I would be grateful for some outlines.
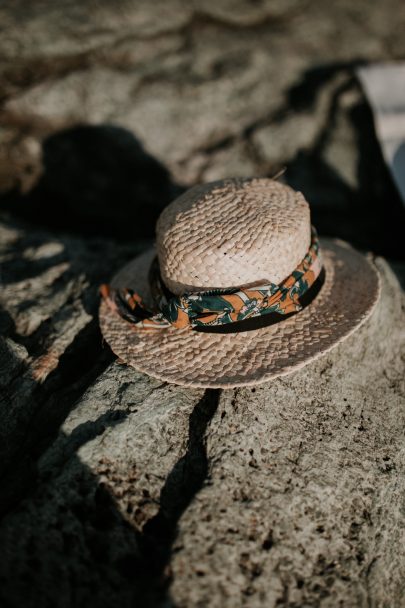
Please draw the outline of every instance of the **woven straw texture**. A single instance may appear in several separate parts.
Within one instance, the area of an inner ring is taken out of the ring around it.
[[[322,239],[321,247],[326,274],[324,283],[317,297],[302,311],[274,325],[256,330],[223,334],[171,329],[155,332],[137,331],[133,325],[111,311],[103,300],[100,310],[100,322],[103,335],[113,350],[123,361],[148,374],[162,380],[188,386],[227,388],[261,383],[296,370],[328,351],[348,336],[367,319],[377,302],[379,293],[379,276],[373,264],[346,244]],[[137,258],[124,267],[113,280],[113,286],[130,286],[144,297],[146,305],[151,303],[148,281],[148,270],[156,251],[150,250]]]
[[[231,179],[193,187],[177,199],[162,212],[157,224],[157,249],[162,278],[170,290],[176,294],[218,288],[236,287],[257,282],[278,284],[296,268],[306,254],[310,244],[311,233],[309,207],[302,194],[271,179]]]

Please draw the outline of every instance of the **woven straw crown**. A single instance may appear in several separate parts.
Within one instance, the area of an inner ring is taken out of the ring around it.
[[[311,238],[310,212],[309,207],[302,194],[272,179],[239,179],[225,180],[195,187],[183,194],[163,211],[157,223],[157,250],[161,275],[166,286],[176,295],[219,288],[229,288],[258,283],[279,283],[291,274],[307,253]]]

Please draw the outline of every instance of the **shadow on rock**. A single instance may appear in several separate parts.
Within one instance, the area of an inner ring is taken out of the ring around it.
[[[180,518],[202,486],[208,474],[208,462],[204,440],[207,426],[218,408],[221,389],[207,389],[202,398],[196,405],[189,418],[189,433],[187,451],[174,466],[166,479],[161,492],[159,512],[145,524],[142,534],[139,539],[142,555],[142,563],[138,563],[137,571],[141,573],[146,581],[153,580],[165,587],[170,580],[170,574],[166,570],[171,554],[171,549],[177,533],[177,524]]]
[[[398,187],[404,197],[405,191],[405,144],[403,141],[398,147],[395,153],[393,160],[393,170]]]
[[[164,207],[181,192],[181,188],[173,183],[167,170],[159,161],[145,151],[135,136],[126,129],[110,125],[81,126],[58,132],[48,137],[43,144],[43,174],[34,188],[24,196],[14,191],[4,196],[0,206],[25,219],[53,229],[83,234],[92,234],[122,237],[129,240],[138,237],[153,237],[157,218]]]
[[[217,408],[221,391],[208,389],[190,413],[186,451],[174,464],[163,483],[159,503],[159,511],[140,528],[134,527],[121,511],[105,484],[81,459],[77,451],[109,428],[123,424],[132,413],[126,408],[113,409],[109,407],[95,419],[78,425],[69,435],[61,430],[48,450],[38,470],[36,463],[40,451],[24,444],[25,460],[31,463],[32,474],[37,473],[35,483],[25,484],[25,496],[12,511],[4,514],[0,524],[0,538],[4,553],[0,566],[0,604],[12,608],[24,605],[32,608],[58,604],[63,593],[63,606],[86,606],[100,608],[115,605],[130,608],[136,605],[156,608],[170,605],[169,588],[171,580],[169,562],[179,520],[205,482],[208,474],[208,463],[205,441],[207,427]],[[51,408],[45,408],[34,421],[34,428],[46,423]],[[25,467],[11,466],[20,484],[24,483],[23,469],[29,467],[26,461]]]
[[[299,150],[293,159],[288,163],[285,178],[286,182],[294,188],[302,191],[310,203],[313,221],[321,235],[341,238],[360,248],[394,259],[404,259],[402,237],[405,226],[405,211],[382,155],[381,148],[375,132],[372,112],[352,71],[363,62],[355,61],[348,64],[339,63],[316,67],[305,72],[301,80],[292,87],[287,94],[286,106],[298,112],[311,108],[327,83],[338,74],[347,72],[347,77],[335,90],[330,101],[325,123],[312,147],[308,150]],[[344,176],[350,168],[351,159],[345,158],[348,147],[343,139],[348,136],[354,139],[350,144],[355,156],[354,176],[352,182]],[[335,163],[333,167],[328,160],[328,151],[334,146],[341,164]]]

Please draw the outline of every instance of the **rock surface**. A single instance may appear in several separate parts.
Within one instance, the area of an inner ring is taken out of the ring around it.
[[[376,258],[383,280],[382,298],[372,318],[354,335],[322,359],[294,374],[256,388],[206,392],[163,384],[121,364],[102,341],[97,322],[97,286],[149,243],[156,214],[186,185],[232,175],[270,175],[286,165],[285,180],[308,196],[315,225],[323,236],[338,236],[397,261],[391,266],[403,276],[403,211],[381,158],[368,107],[352,73],[357,62],[404,57],[404,3],[294,1],[143,2],[72,1],[31,3],[15,0],[0,5],[0,253],[1,275],[0,310],[0,490],[0,605],[9,608],[142,606],[287,608],[322,607],[403,608],[404,468],[403,294],[386,261]]]
[[[21,228],[3,232],[6,277],[13,277],[3,292],[5,338],[0,353],[5,371],[1,411],[2,519],[0,526],[0,604],[6,606],[112,606],[169,606],[402,606],[404,569],[402,500],[404,488],[403,336],[398,328],[403,327],[402,297],[398,282],[384,261],[376,260],[383,278],[383,294],[374,315],[358,332],[326,356],[298,372],[255,389],[193,390],[160,383],[118,362],[101,343],[94,317],[96,295],[90,281],[98,281],[100,244],[69,239],[47,240],[44,233],[24,238]],[[114,263],[128,255],[126,248],[114,249]]]
[[[160,210],[176,194],[176,187],[232,176],[271,175],[286,165],[286,180],[310,199],[317,224],[325,235],[337,236],[391,258],[401,255],[398,195],[389,180],[374,133],[371,115],[352,70],[363,62],[389,60],[405,57],[405,5],[397,0],[376,3],[340,0],[332,5],[318,1],[277,0],[209,2],[173,0],[151,4],[147,2],[92,0],[82,6],[74,0],[55,3],[45,0],[27,7],[25,1],[4,1],[0,8],[0,191],[8,192],[5,203],[25,217],[60,228],[62,216],[64,229],[95,231],[132,238],[152,227]],[[384,209],[380,200],[391,201]],[[85,124],[85,133],[76,130]]]

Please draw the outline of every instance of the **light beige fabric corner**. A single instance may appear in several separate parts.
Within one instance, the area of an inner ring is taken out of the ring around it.
[[[378,300],[380,285],[378,272],[370,261],[345,243],[321,239],[321,253],[325,270],[325,281],[315,299],[303,310],[273,325],[254,330],[223,333],[170,328],[157,331],[141,330],[112,311],[103,300],[100,307],[100,325],[104,337],[113,350],[121,359],[139,370],[162,380],[188,386],[227,388],[261,383],[296,370],[325,353],[347,337],[367,319]],[[310,241],[311,227],[309,207],[302,194],[271,179],[234,179],[198,186],[185,193],[163,211],[157,225],[157,251],[151,249],[126,265],[113,279],[112,287],[128,287],[139,293],[148,307],[153,305],[148,280],[150,264],[157,252],[162,278],[172,293],[196,292],[208,289],[238,287],[259,281],[279,283],[295,269],[307,252]]]

